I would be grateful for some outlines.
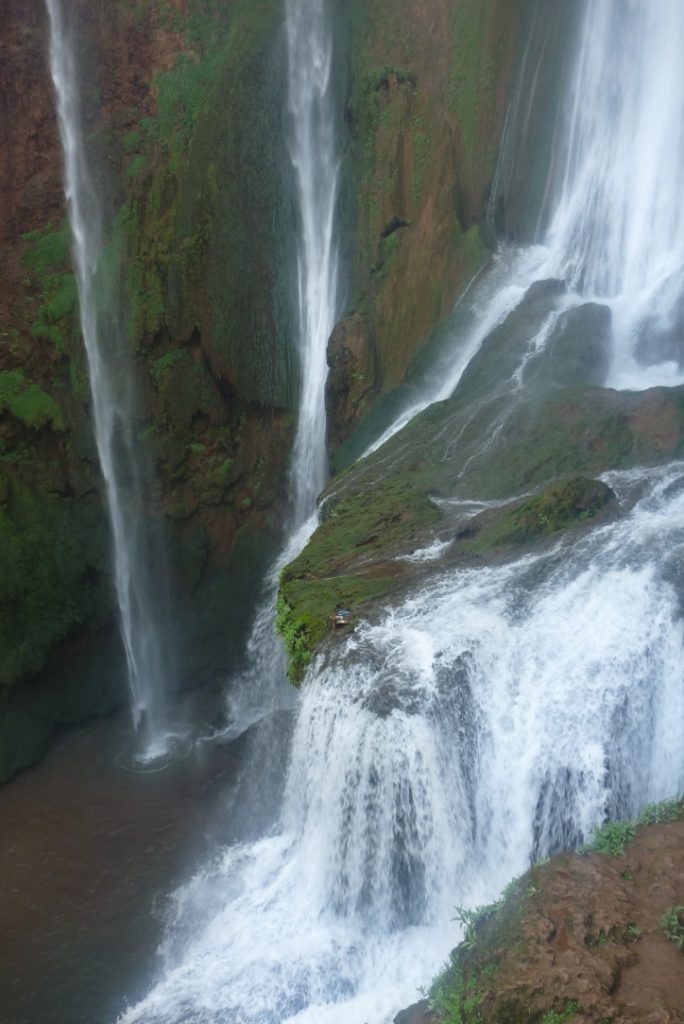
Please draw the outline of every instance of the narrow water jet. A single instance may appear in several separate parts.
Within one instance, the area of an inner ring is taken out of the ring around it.
[[[337,316],[338,292],[338,246],[335,223],[339,184],[335,107],[332,87],[333,41],[325,0],[287,0],[286,27],[288,63],[288,149],[296,188],[297,208],[297,329],[295,341],[299,366],[299,394],[296,431],[290,470],[290,511],[283,548],[266,577],[264,591],[248,643],[248,668],[227,697],[230,723],[226,735],[232,736],[275,709],[293,705],[292,691],[286,681],[287,667],[282,642],[275,632],[276,597],[280,570],[299,554],[319,522],[315,503],[327,479],[325,388],[327,373],[327,344]]]
[[[132,370],[127,355],[127,339],[115,316],[104,317],[99,297],[111,286],[103,260],[105,240],[101,202],[87,155],[79,73],[74,29],[62,0],[46,0],[50,26],[49,62],[56,98],[59,129],[63,149],[66,204],[73,242],[72,251],[77,283],[81,329],[86,351],[91,394],[93,424],[112,535],[114,577],[122,638],[126,656],[133,722],[142,743],[139,755],[145,760],[165,755],[174,739],[168,732],[166,693],[172,688],[172,673],[162,634],[161,595],[164,590],[163,579],[152,579],[152,562],[157,543],[144,521],[143,493],[145,468],[135,435]]]

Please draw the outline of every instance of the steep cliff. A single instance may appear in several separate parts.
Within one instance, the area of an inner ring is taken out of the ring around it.
[[[345,113],[347,139],[345,225],[349,247],[348,312],[332,336],[329,352],[331,372],[328,389],[329,441],[334,453],[378,397],[400,384],[408,365],[490,253],[492,239],[485,230],[486,211],[514,74],[525,38],[532,5],[525,2],[460,0],[456,3],[377,0],[374,4],[352,4],[340,34],[348,39],[350,83]]]
[[[90,154],[105,204],[110,238],[104,255],[116,298],[116,315],[124,318],[142,399],[138,442],[150,450],[157,482],[147,494],[147,514],[166,521],[183,679],[192,682],[227,666],[237,656],[264,560],[279,531],[276,508],[283,505],[291,425],[290,286],[283,240],[288,238],[288,177],[283,165],[281,4],[150,3],[79,4],[76,11]],[[54,725],[108,709],[126,699],[109,576],[108,530],[90,424],[88,384],[77,319],[77,296],[64,209],[61,154],[48,69],[46,13],[41,2],[6,4],[2,23],[0,232],[6,261],[0,298],[0,512],[3,577],[0,610],[3,663],[0,703],[0,778],[37,756]]]
[[[78,3],[68,8],[76,24],[90,160],[103,198],[108,241],[103,257],[111,295],[103,315],[123,321],[139,391],[138,442],[152,466],[144,513],[165,525],[181,679],[190,682],[224,670],[238,657],[261,572],[279,532],[278,517],[287,500],[287,472],[296,384],[292,341],[296,280],[291,169],[286,148],[285,65],[282,0],[184,0]],[[124,702],[123,669],[110,581],[108,530],[90,424],[88,384],[77,319],[77,298],[62,191],[62,162],[47,64],[47,23],[42,2],[8,0],[0,32],[5,57],[0,73],[3,134],[0,233],[7,259],[0,295],[0,497],[2,557],[11,568],[0,594],[0,629],[6,654],[0,701],[0,777],[35,757],[55,723],[77,719]],[[491,239],[483,228],[502,126],[534,3],[462,0],[457,3],[376,2],[333,5],[337,46],[335,74],[343,121],[343,179],[338,227],[342,241],[346,311],[330,342],[329,443],[336,450],[378,398],[399,384],[413,358],[489,253]]]

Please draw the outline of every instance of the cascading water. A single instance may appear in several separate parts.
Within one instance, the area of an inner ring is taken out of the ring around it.
[[[340,655],[314,666],[306,685],[295,733],[284,805],[276,832],[256,843],[230,848],[174,897],[165,979],[125,1021],[341,1024],[351,1019],[386,1022],[430,978],[457,937],[451,907],[489,902],[512,876],[555,849],[583,840],[607,813],[633,815],[646,801],[662,799],[684,786],[682,661],[684,645],[681,605],[684,588],[680,559],[684,534],[684,464],[662,470],[613,474],[609,481],[620,495],[648,482],[652,492],[625,519],[507,566],[435,575],[421,591],[375,625],[363,625]]]
[[[565,137],[566,155],[547,243],[555,258],[554,276],[566,279],[570,288],[609,303],[612,310],[615,351],[610,383],[617,387],[641,388],[648,384],[672,384],[684,381],[684,205],[681,201],[681,169],[684,158],[684,77],[680,72],[682,43],[684,39],[684,7],[676,0],[655,4],[642,0],[626,5],[618,0],[587,4],[581,47],[568,110]]]
[[[548,185],[544,227],[538,244],[522,248],[502,247],[491,266],[464,295],[456,307],[450,342],[395,421],[370,445],[365,454],[375,450],[427,406],[452,394],[466,366],[490,331],[510,313],[535,281],[554,278],[567,282],[567,306],[597,301],[611,308],[613,351],[607,385],[632,390],[684,383],[684,205],[681,200],[681,168],[684,163],[684,77],[680,72],[682,43],[684,39],[684,6],[676,0],[655,4],[642,0],[585,0],[578,54],[573,64],[556,135],[555,170]],[[528,117],[531,96],[520,117]]]
[[[295,728],[282,810],[273,828],[258,841],[230,846],[173,896],[162,978],[146,999],[122,1017],[126,1024],[341,1024],[353,1020],[384,1024],[431,978],[458,937],[452,907],[490,902],[509,879],[552,851],[581,841],[608,816],[632,816],[648,801],[663,799],[684,788],[683,600],[684,464],[607,475],[625,510],[623,517],[587,532],[570,532],[553,547],[500,566],[425,574],[421,587],[374,623],[360,623],[350,640],[316,659],[306,679]],[[520,302],[531,283],[567,272],[571,291],[562,298],[565,310],[593,298],[589,255],[582,267],[573,253],[589,251],[590,229],[562,235],[574,173],[567,169],[544,245],[502,252],[491,271],[473,287],[458,309],[460,355],[445,351],[425,386],[423,406],[450,393],[487,337]],[[577,94],[591,59],[627,71],[615,54],[624,36],[603,28],[629,10],[630,32],[641,27],[637,69],[655,58],[654,39],[680,25],[674,3],[655,6],[639,0],[626,7],[607,2],[588,4],[573,94]],[[512,372],[494,382],[500,393],[518,393],[528,367],[542,359],[559,317],[545,316]],[[633,90],[629,80],[612,82],[611,103],[589,92],[584,98],[602,124],[593,139],[604,146]],[[619,300],[626,282],[624,266],[601,298],[614,313],[614,376],[644,355],[620,346]],[[649,354],[638,382],[642,388],[663,370]],[[665,236],[654,232],[642,239],[657,248]],[[624,223],[636,215],[624,196]],[[678,88],[679,70],[669,65],[673,88]]]
[[[143,758],[160,756],[168,746],[165,691],[172,678],[165,653],[150,568],[152,541],[142,523],[142,470],[134,436],[129,373],[126,363],[123,339],[116,328],[102,329],[97,295],[102,286],[103,225],[99,199],[86,156],[79,80],[73,34],[61,0],[46,0],[50,24],[50,67],[56,95],[59,127],[64,156],[66,202],[73,241],[73,256],[78,288],[81,328],[87,354],[95,438],[103,477],[113,542],[114,577],[126,658],[134,724],[143,737]]]

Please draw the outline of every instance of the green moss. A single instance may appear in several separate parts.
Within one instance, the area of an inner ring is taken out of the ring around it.
[[[567,1001],[561,1011],[551,1010],[544,1015],[540,1024],[564,1024],[572,1018],[577,1015],[580,1010],[579,1005],[573,1001]]]
[[[138,153],[134,155],[130,162],[126,171],[126,176],[129,178],[133,178],[142,173],[145,169],[147,165],[147,157],[143,154]]]
[[[129,217],[118,227],[126,242],[126,287],[130,297],[131,335],[137,348],[144,353],[157,338],[187,340],[195,336],[229,389],[247,401],[285,405],[292,399],[294,376],[290,345],[292,312],[291,206],[286,199],[287,156],[280,145],[283,129],[282,0],[268,0],[259,4],[241,0],[229,5],[197,1],[175,16],[175,26],[191,44],[177,57],[173,67],[156,78],[157,112],[138,126],[148,164],[128,181]],[[215,109],[223,113],[217,123]]]
[[[611,856],[616,856],[624,854],[626,847],[634,841],[640,829],[650,824],[673,822],[684,818],[684,797],[655,804],[648,805],[639,817],[633,821],[613,822],[607,822],[594,832],[585,850],[591,850]]]
[[[330,628],[331,618],[339,607],[349,608],[356,615],[366,603],[387,594],[396,582],[397,568],[391,564],[366,574],[357,564],[381,552],[389,558],[392,552],[401,550],[422,529],[439,518],[439,513],[423,492],[413,488],[406,478],[388,480],[387,485],[359,498],[343,497],[328,510],[326,518],[300,556],[287,566],[281,576],[280,593],[289,610],[281,618],[279,627],[304,620],[310,650]],[[297,682],[302,675],[297,669],[291,673]]]
[[[331,632],[333,615],[340,607],[349,608],[356,616],[368,601],[376,599],[386,592],[393,580],[380,576],[365,577],[359,574],[341,575],[324,579],[302,578],[293,577],[295,562],[282,572],[278,599],[276,627],[284,641],[288,657],[288,672],[290,680],[295,686],[302,682],[305,670],[312,658],[314,650],[327,633]]]
[[[603,483],[582,477],[576,477],[553,484],[539,495],[519,505],[509,512],[505,511],[494,519],[494,525],[484,531],[475,544],[482,551],[506,545],[519,545],[529,543],[538,538],[551,535],[595,518],[599,511],[614,499],[614,493]]]
[[[186,355],[185,350],[176,348],[168,351],[150,363],[150,372],[153,380],[158,384],[163,375],[172,368],[175,364],[184,359]]]
[[[0,372],[0,412],[7,410],[17,419],[30,428],[37,429],[49,424],[56,430],[61,431],[65,429],[62,412],[56,401],[35,383],[26,381],[22,370]]]
[[[67,353],[76,330],[78,305],[78,295],[75,277],[70,267],[71,232],[66,221],[57,230],[49,223],[44,230],[26,233],[22,237],[27,244],[24,256],[24,263],[34,279],[36,291],[40,300],[31,330],[33,337],[51,342],[62,355]]]
[[[33,490],[3,472],[0,476],[0,563],[4,567],[0,583],[0,644],[3,654],[0,670],[0,687],[7,688],[27,673],[37,671],[56,642],[68,635],[73,628],[86,622],[102,622],[109,612],[109,594],[98,574],[105,561],[106,530],[101,510],[96,504],[53,497]]]
[[[68,223],[66,219],[59,228],[55,229],[52,224],[48,224],[44,229],[32,231],[22,235],[22,239],[29,244],[24,255],[25,266],[39,277],[43,277],[53,271],[55,267],[61,267],[68,261],[71,243],[71,235]]]

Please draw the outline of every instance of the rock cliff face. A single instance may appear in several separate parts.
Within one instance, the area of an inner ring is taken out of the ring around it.
[[[377,451],[332,479],[323,495],[323,521],[303,552],[282,572],[280,625],[292,658],[292,677],[298,679],[314,648],[330,631],[330,617],[340,605],[364,615],[383,599],[402,592],[426,567],[400,558],[437,541],[449,548],[439,561],[442,566],[477,565],[489,560],[515,556],[568,528],[587,530],[610,514],[608,495],[586,479],[606,471],[667,462],[684,452],[684,388],[621,392],[596,386],[609,344],[610,314],[606,307],[588,303],[562,313],[544,351],[530,360],[516,387],[510,385],[529,340],[564,300],[560,282],[546,281],[533,284],[520,304],[487,337],[466,368],[451,398],[428,407]],[[485,510],[474,516],[468,505],[477,499]]]
[[[261,571],[277,538],[284,505],[296,388],[293,348],[295,273],[292,184],[286,142],[283,0],[180,0],[92,3],[78,0],[69,6],[76,23],[90,159],[102,194],[109,241],[104,256],[127,334],[141,398],[137,434],[156,471],[146,499],[147,513],[165,523],[184,681],[191,682],[225,669],[238,657]],[[13,569],[0,584],[0,635],[5,656],[0,681],[0,778],[39,754],[54,724],[100,712],[126,700],[110,580],[108,529],[90,424],[89,395],[62,190],[62,161],[47,63],[47,18],[42,0],[8,0],[2,12],[0,82],[0,234],[5,260],[0,303],[0,556]],[[333,4],[338,52],[336,72],[344,140],[340,228],[344,251],[346,311],[330,342],[330,449],[337,449],[380,395],[399,384],[409,363],[490,251],[483,223],[505,110],[532,3],[458,1]]]
[[[78,4],[76,11],[88,133],[111,239],[105,255],[117,286],[143,400],[139,442],[150,447],[159,483],[148,495],[148,514],[166,519],[185,681],[193,681],[227,666],[238,654],[260,570],[278,533],[277,508],[283,505],[291,427],[290,317],[282,247],[287,187],[282,161],[282,12],[280,3],[251,4],[171,3]],[[7,3],[2,22],[0,235],[5,261],[0,298],[0,545],[3,566],[0,618],[3,658],[0,697],[0,778],[38,755],[55,723],[107,710],[126,699],[109,576],[108,530],[90,424],[88,383],[77,321],[77,297],[64,208],[61,153],[47,62],[47,20],[43,3]]]
[[[491,240],[484,231],[486,211],[514,72],[527,25],[530,3],[472,0],[423,4],[410,0],[380,0],[371,4],[353,4],[346,27],[351,75],[345,114],[347,135],[346,167],[349,250],[348,315],[334,334],[330,345],[329,436],[331,451],[336,451],[376,398],[399,384],[412,358],[489,255]]]

